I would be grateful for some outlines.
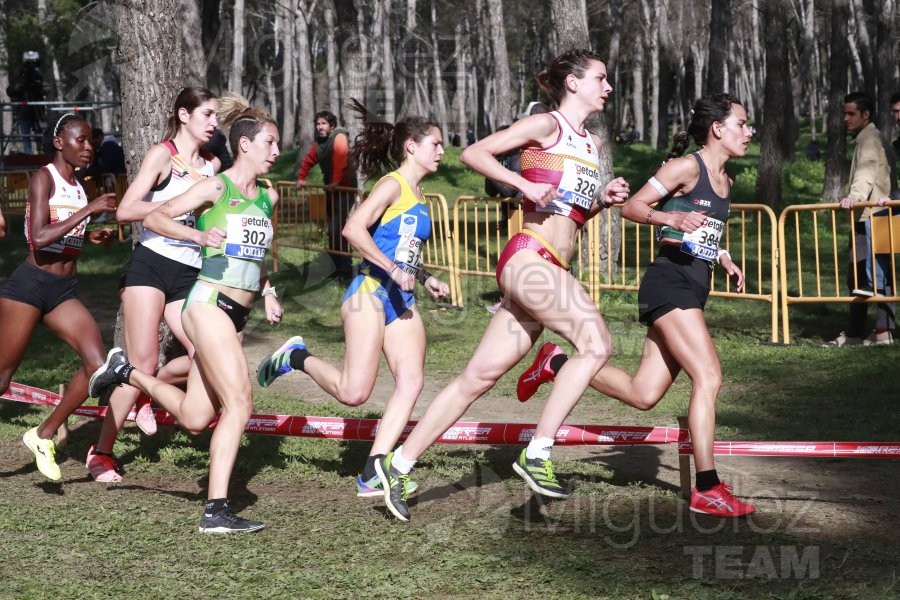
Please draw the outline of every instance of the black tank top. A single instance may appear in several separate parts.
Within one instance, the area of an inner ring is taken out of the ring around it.
[[[691,155],[697,161],[699,168],[699,178],[697,183],[691,191],[684,195],[678,196],[669,195],[661,200],[657,209],[662,212],[696,212],[720,221],[726,223],[729,217],[731,200],[730,196],[731,186],[726,197],[719,196],[712,187],[709,177],[707,168],[698,151]],[[665,239],[682,240],[684,233],[669,226],[658,226],[657,231],[657,240]]]

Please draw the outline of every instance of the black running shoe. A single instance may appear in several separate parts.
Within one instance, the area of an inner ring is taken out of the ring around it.
[[[199,530],[200,533],[226,533],[255,532],[265,528],[264,523],[250,520],[239,517],[233,514],[230,508],[226,505],[225,509],[215,514],[204,513],[201,519]]]
[[[105,363],[98,368],[92,375],[89,381],[89,396],[96,398],[100,396],[101,392],[107,388],[123,383],[128,383],[128,378],[131,372],[134,368],[128,361],[123,350],[119,347],[115,347],[109,351]]]
[[[395,517],[402,521],[409,521],[410,515],[407,503],[409,475],[401,473],[391,466],[391,461],[393,457],[393,451],[384,457],[379,458],[375,463],[375,470],[379,478],[384,494],[386,506]]]

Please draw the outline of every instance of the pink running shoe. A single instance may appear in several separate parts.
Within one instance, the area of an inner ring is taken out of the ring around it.
[[[94,480],[98,482],[122,482],[121,469],[117,462],[112,456],[104,454],[95,454],[95,447],[93,444],[89,449],[86,461],[86,466]]]
[[[690,510],[699,513],[723,517],[738,517],[753,513],[757,510],[754,505],[741,501],[733,496],[731,487],[723,482],[709,490],[702,492],[694,488],[690,501]]]
[[[143,433],[149,436],[154,435],[157,431],[157,424],[150,400],[144,397],[138,400],[138,404],[135,419],[135,423]]]
[[[554,356],[563,354],[562,348],[550,342],[545,342],[539,349],[532,363],[522,374],[518,379],[517,388],[517,397],[520,402],[524,402],[530,399],[541,385],[546,382],[552,381],[555,377],[555,373],[550,369],[550,361]]]

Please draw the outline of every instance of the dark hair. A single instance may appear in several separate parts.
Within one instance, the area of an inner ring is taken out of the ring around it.
[[[333,129],[337,126],[337,119],[335,114],[330,111],[324,110],[316,113],[314,120],[325,119]]]
[[[211,91],[205,88],[195,87],[185,87],[178,95],[175,100],[172,112],[169,116],[166,123],[163,139],[168,140],[173,139],[180,129],[182,124],[179,117],[179,112],[182,108],[186,109],[188,113],[191,113],[203,103],[217,98]]]
[[[868,112],[870,116],[874,115],[875,104],[871,96],[863,92],[852,92],[844,97],[844,103],[854,103],[860,112]]]
[[[900,91],[893,93],[890,97],[889,102],[890,104],[894,104],[900,102]]]
[[[55,147],[53,143],[54,138],[61,134],[72,122],[87,123],[87,120],[79,114],[73,113],[65,113],[57,119],[49,121],[42,137],[41,147],[44,154],[53,155],[58,151]]]
[[[440,131],[440,126],[436,121],[417,116],[409,116],[394,124],[389,123],[369,112],[367,108],[354,98],[350,98],[350,104],[352,109],[363,123],[363,130],[355,139],[351,153],[351,157],[368,178],[396,169],[406,157],[404,145],[407,140],[420,141],[429,134],[430,129],[436,128]]]
[[[277,123],[266,110],[251,107],[246,99],[238,95],[228,92],[220,100],[220,105],[218,113],[220,124],[223,128],[228,130],[228,140],[233,155],[237,158],[240,138],[245,137],[252,140],[262,129],[266,123],[271,123],[277,127]]]
[[[681,156],[689,145],[689,137],[699,146],[705,145],[709,134],[709,130],[713,123],[722,122],[731,114],[733,104],[742,105],[740,100],[728,93],[718,93],[704,96],[697,100],[690,113],[689,121],[685,129],[677,133],[674,138],[672,149],[667,156],[667,160]]]
[[[563,53],[556,57],[547,68],[536,74],[536,79],[541,88],[549,95],[557,107],[567,92],[565,81],[567,76],[572,74],[581,79],[588,68],[591,61],[605,62],[603,58],[593,51],[586,49],[575,49]]]

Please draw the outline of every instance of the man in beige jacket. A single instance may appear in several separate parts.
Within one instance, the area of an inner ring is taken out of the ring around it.
[[[879,131],[871,121],[875,105],[870,96],[861,92],[854,92],[844,97],[844,122],[849,134],[854,136],[855,148],[851,164],[849,190],[847,196],[840,201],[842,209],[851,210],[857,202],[875,202],[890,193],[890,170]],[[876,261],[876,265],[866,264],[871,262],[871,219],[872,209],[867,207],[861,213],[855,227],[855,247],[851,245],[847,281],[851,294],[862,297],[871,297],[877,294],[892,295],[892,283],[890,279],[890,261],[887,262],[887,277],[881,261]],[[883,344],[892,344],[895,325],[895,312],[893,304],[879,303],[875,328],[866,338],[867,303],[855,302],[849,306],[849,323],[847,329],[827,345],[832,346]],[[874,265],[876,278],[870,275]]]

